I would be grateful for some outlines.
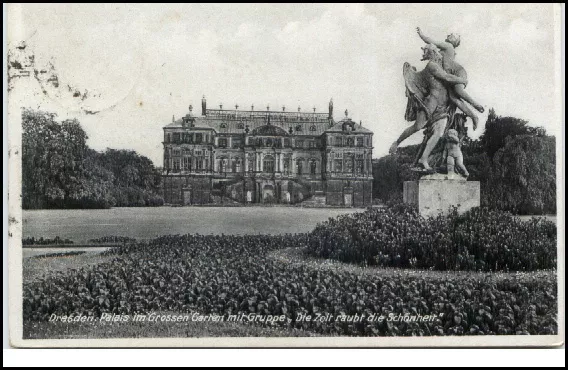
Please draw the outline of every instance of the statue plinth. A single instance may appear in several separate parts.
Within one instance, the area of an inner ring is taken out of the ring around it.
[[[432,216],[436,216],[441,213],[446,215],[452,206],[458,207],[458,212],[462,213],[474,207],[480,206],[480,181],[468,181],[462,176],[455,174],[433,174],[422,177],[419,181],[405,181],[403,187],[403,199],[404,203],[412,204],[417,206],[421,215],[425,217]]]

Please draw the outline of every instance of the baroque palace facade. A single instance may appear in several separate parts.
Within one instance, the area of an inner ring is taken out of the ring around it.
[[[283,106],[281,111],[255,110],[253,105],[250,110],[228,109],[209,109],[204,96],[200,116],[193,114],[193,107],[189,105],[189,113],[164,127],[164,163],[163,174],[164,196],[166,204],[179,205],[225,203],[273,203],[362,207],[372,205],[372,132],[349,118],[346,109],[344,118],[337,122],[333,118],[333,101],[329,102],[329,109],[327,113],[309,112],[287,112]]]

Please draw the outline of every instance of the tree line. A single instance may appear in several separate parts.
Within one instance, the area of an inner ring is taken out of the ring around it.
[[[153,206],[162,205],[160,172],[148,158],[130,150],[107,149],[102,153],[89,148],[86,142],[88,137],[77,119],[59,121],[54,113],[23,109],[22,116],[22,208],[27,209],[66,208],[109,208],[115,206]]]
[[[556,214],[556,154],[555,137],[548,135],[543,128],[529,126],[527,121],[513,117],[496,115],[495,109],[491,109],[483,133],[478,140],[465,139],[462,145],[465,165],[470,173],[469,180],[481,181],[481,204],[492,209],[509,211],[518,214]],[[402,202],[403,181],[418,180],[419,175],[411,170],[418,144],[399,148],[395,154],[385,156],[373,162],[373,191],[375,197],[386,203]]]

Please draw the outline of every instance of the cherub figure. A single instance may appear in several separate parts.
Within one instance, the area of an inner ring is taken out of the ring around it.
[[[456,49],[460,44],[460,36],[452,33],[453,34],[448,35],[445,41],[436,41],[422,33],[421,29],[417,26],[417,32],[421,39],[426,43],[435,45],[439,50],[443,57],[443,67],[446,72],[467,79],[467,74],[465,70],[460,64],[455,61]],[[484,112],[483,106],[476,102],[465,90],[466,84],[456,84],[449,87],[450,98],[453,103],[473,121],[473,130],[477,128],[479,120],[477,116],[464,102],[465,101],[473,106],[477,110],[482,113]]]
[[[463,163],[463,155],[461,149],[461,141],[458,135],[458,132],[454,129],[449,129],[446,133],[445,138],[446,140],[444,150],[444,157],[446,158],[446,162],[448,174],[456,173],[455,168],[459,169],[465,177],[469,177],[469,173]]]

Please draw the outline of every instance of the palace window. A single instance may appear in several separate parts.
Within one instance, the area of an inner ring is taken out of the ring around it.
[[[283,171],[285,175],[289,174],[289,159],[284,159],[283,166]]]
[[[254,159],[251,155],[248,159],[248,170],[249,172],[253,172],[254,170]]]
[[[284,141],[284,147],[290,147],[290,140],[289,138],[285,138]]]
[[[191,162],[191,157],[184,157],[183,160],[183,169],[189,171],[193,170],[192,169]]]
[[[179,143],[180,141],[180,133],[174,133],[173,135],[173,139],[174,143]]]
[[[179,158],[175,158],[174,160],[173,158],[173,168],[174,172],[178,172],[180,169],[180,160]]]
[[[342,159],[335,159],[334,162],[334,172],[341,172],[343,171],[342,166]]]
[[[357,159],[355,165],[355,169],[356,173],[360,173],[359,174],[363,173],[364,169],[364,163],[363,159]]]
[[[239,137],[233,137],[232,140],[232,147],[235,148],[240,148],[242,145],[242,139]]]
[[[358,147],[362,147],[363,145],[363,139],[362,137],[358,137],[357,140],[357,145]]]
[[[201,133],[197,133],[195,136],[195,143],[197,144],[201,144],[203,140],[203,134]]]
[[[313,176],[314,175],[316,174],[317,166],[317,162],[314,160],[313,159],[310,163],[310,172]]]
[[[177,148],[176,147],[173,151],[173,156],[180,156],[181,154],[181,149]]]
[[[336,137],[335,140],[335,145],[338,146],[342,146],[343,144],[343,142],[342,137]]]
[[[309,148],[315,148],[316,146],[316,145],[315,141],[311,140],[309,142]]]
[[[311,125],[310,127],[310,131],[316,131],[316,126],[315,125]]]
[[[303,148],[304,146],[304,141],[302,140],[296,140],[296,147],[299,148]]]
[[[196,170],[203,170],[203,159],[201,157],[197,157],[199,158],[196,158]]]
[[[171,135],[169,132],[166,136],[166,142],[169,143],[171,142]]]
[[[353,160],[351,157],[347,157],[345,161],[345,168],[344,172],[349,173],[353,173],[354,170],[353,165]]]
[[[225,138],[219,138],[218,142],[218,146],[221,148],[226,148],[227,146],[227,139]]]
[[[296,173],[301,175],[303,172],[303,158],[302,160],[301,158],[296,161]]]
[[[220,173],[224,173],[227,172],[227,160],[226,158],[223,158],[219,159],[219,171]]]
[[[268,156],[264,158],[263,163],[263,172],[268,172],[273,173],[274,171],[274,159],[272,156]]]
[[[242,169],[241,159],[237,157],[233,159],[232,171],[238,173],[240,173]]]
[[[354,146],[354,139],[352,138],[347,138],[347,146],[352,147]]]

